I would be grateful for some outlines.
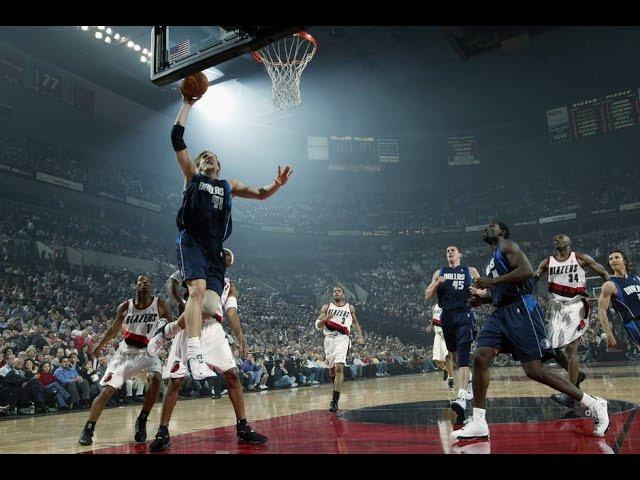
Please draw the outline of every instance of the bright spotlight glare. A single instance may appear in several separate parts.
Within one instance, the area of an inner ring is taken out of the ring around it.
[[[114,35],[114,39],[117,40],[121,39],[120,38],[120,34],[118,33],[117,33]]]
[[[143,56],[140,57],[140,61],[143,63],[146,63],[147,61],[147,57],[143,55]]]
[[[81,28],[80,26],[81,30],[86,31],[88,31],[89,27],[87,26],[81,26]]]
[[[98,39],[102,39],[103,35],[101,32],[95,32],[95,38]]]
[[[110,27],[106,29],[106,33],[110,35],[112,34],[112,30]]]
[[[127,43],[127,47],[130,48],[132,48],[134,46],[134,42],[130,40]]]
[[[111,43],[111,37],[107,36],[105,39],[106,44],[107,43]]]
[[[134,50],[136,51],[140,51],[141,47],[139,45],[135,44],[134,46]]]
[[[97,26],[98,30],[104,30],[105,28],[105,26],[98,26],[98,28]]]
[[[194,108],[197,108],[213,121],[220,122],[227,120],[233,113],[236,106],[238,93],[240,85],[234,80],[210,86],[201,100],[194,104]]]

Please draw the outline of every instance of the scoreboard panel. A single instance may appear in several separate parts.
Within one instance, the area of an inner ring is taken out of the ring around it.
[[[603,97],[593,98],[574,103],[565,107],[561,107],[547,111],[547,124],[550,143],[560,143],[608,133],[630,127],[636,127],[640,125],[640,89],[629,89],[610,94]]]
[[[452,166],[475,165],[480,163],[478,156],[477,142],[474,136],[457,136],[453,137],[449,137],[448,142],[449,151],[448,158],[448,165]]]
[[[332,164],[342,165],[361,166],[395,163],[400,163],[398,139],[351,136],[331,136],[327,137],[307,136],[307,151],[309,160],[318,161],[328,161]]]

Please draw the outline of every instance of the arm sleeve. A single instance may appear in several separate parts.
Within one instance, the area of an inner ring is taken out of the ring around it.
[[[172,129],[171,134],[171,140],[174,151],[179,151],[184,150],[187,148],[183,138],[185,128],[183,126],[175,124]]]

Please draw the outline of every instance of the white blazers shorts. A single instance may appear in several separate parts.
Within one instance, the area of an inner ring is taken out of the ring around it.
[[[159,357],[151,357],[147,354],[146,349],[139,352],[124,352],[119,348],[110,362],[104,375],[100,382],[101,387],[108,385],[116,389],[120,388],[126,380],[136,377],[142,379],[149,373],[155,372],[162,373],[162,365]]]
[[[334,335],[325,335],[324,344],[325,354],[329,368],[333,368],[336,363],[346,364],[346,360],[351,341],[349,335],[339,334]]]
[[[434,329],[435,333],[434,337],[433,352],[433,361],[445,361],[447,356],[449,355],[444,338],[441,327],[435,325]]]
[[[563,347],[581,337],[585,332],[588,326],[589,313],[590,309],[587,299],[577,299],[576,301],[568,302],[550,301],[550,319],[547,328],[547,335],[551,343],[552,348],[558,348]]]
[[[225,372],[237,366],[229,344],[222,326],[217,320],[210,318],[204,321],[201,332],[201,349],[204,360],[218,372]],[[186,330],[181,330],[173,339],[163,374],[163,378],[181,378],[186,376],[188,372],[187,365],[187,337]]]

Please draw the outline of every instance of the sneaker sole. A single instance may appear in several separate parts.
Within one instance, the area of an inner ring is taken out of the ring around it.
[[[266,439],[262,441],[252,441],[239,438],[238,439],[238,443],[243,443],[247,444],[258,445],[266,443],[269,440],[267,439]]]
[[[464,440],[483,439],[488,439],[490,438],[490,434],[486,434],[488,435],[472,436],[463,436],[451,437],[455,440]]]
[[[85,442],[79,441],[78,443],[83,446],[87,446],[92,445],[93,442],[92,441],[90,442]]]

